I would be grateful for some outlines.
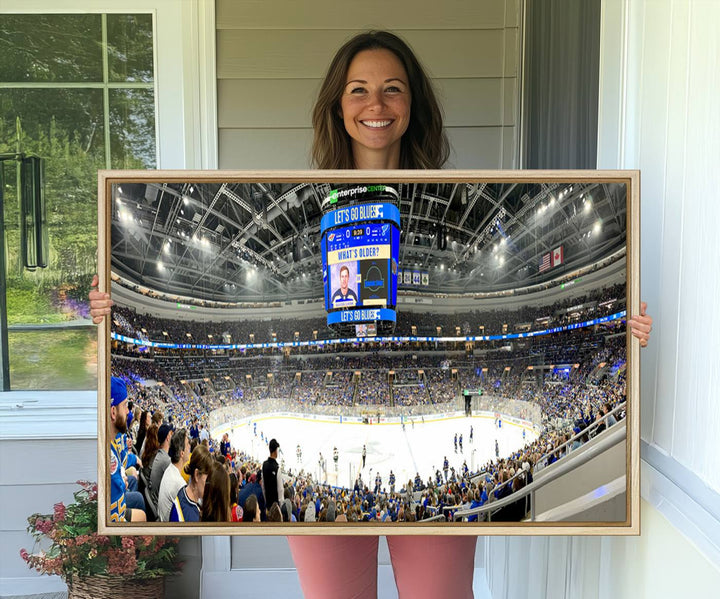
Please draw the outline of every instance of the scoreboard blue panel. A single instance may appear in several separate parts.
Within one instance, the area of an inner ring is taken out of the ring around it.
[[[343,323],[358,323],[385,320],[394,322],[396,319],[396,313],[394,310],[382,308],[369,309],[349,309],[332,312],[328,314],[328,324]]]
[[[372,308],[384,309],[383,312],[371,311],[357,313],[366,315],[383,314],[382,321],[389,314],[385,309],[393,310],[397,300],[397,288],[400,214],[396,205],[382,202],[345,206],[328,212],[321,218],[321,245],[325,306],[328,313],[328,324],[359,321],[354,319],[350,321],[332,317],[332,312],[340,310]]]

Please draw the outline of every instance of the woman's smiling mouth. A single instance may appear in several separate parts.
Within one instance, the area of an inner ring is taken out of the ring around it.
[[[366,126],[372,128],[381,128],[389,126],[394,121],[390,120],[364,120],[360,122]]]

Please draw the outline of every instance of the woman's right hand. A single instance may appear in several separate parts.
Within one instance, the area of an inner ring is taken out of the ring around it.
[[[113,302],[110,298],[109,293],[100,292],[97,288],[99,283],[98,275],[94,275],[91,285],[91,290],[89,294],[90,308],[90,314],[94,324],[100,324],[103,320],[105,316],[110,314]]]

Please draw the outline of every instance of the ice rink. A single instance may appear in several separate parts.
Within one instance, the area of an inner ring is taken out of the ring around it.
[[[499,429],[492,415],[480,415],[467,417],[459,413],[454,417],[424,422],[420,416],[416,416],[403,427],[401,423],[366,424],[351,422],[342,423],[268,414],[255,417],[250,422],[244,421],[220,427],[213,431],[215,439],[228,431],[232,446],[247,453],[260,462],[268,457],[267,441],[275,437],[280,445],[279,459],[284,469],[295,474],[302,470],[311,473],[316,480],[343,487],[352,486],[362,463],[362,446],[367,446],[366,466],[361,472],[363,482],[372,488],[378,470],[381,475],[384,487],[388,488],[388,476],[392,468],[396,477],[396,490],[419,472],[424,482],[438,469],[442,470],[443,460],[446,455],[450,465],[460,474],[464,460],[472,472],[490,460],[495,460],[495,443],[497,439],[500,457],[508,455],[534,440],[537,435],[533,429],[504,421]],[[463,448],[455,453],[454,442],[455,433],[463,438]],[[327,462],[326,472],[319,469],[320,453]],[[333,447],[338,449],[339,457],[336,469],[333,459]],[[302,452],[301,460],[297,458],[298,443]],[[472,426],[474,440],[469,440]]]

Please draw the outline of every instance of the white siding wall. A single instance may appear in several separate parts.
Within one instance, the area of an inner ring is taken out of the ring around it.
[[[491,539],[486,546],[486,570],[494,599],[581,597],[588,599],[697,596],[716,596],[720,587],[720,417],[720,319],[715,303],[720,293],[720,251],[715,230],[720,219],[720,204],[716,197],[720,184],[720,113],[716,99],[720,96],[720,2],[713,0],[604,0],[602,21],[598,164],[600,168],[639,168],[642,172],[642,294],[656,323],[650,345],[642,354],[642,436],[643,440],[641,536],[636,538]]]
[[[520,72],[520,27],[519,0],[493,0],[433,2],[429,0],[382,1],[320,0],[308,4],[290,0],[266,3],[253,1],[216,0],[219,168],[308,168],[311,137],[310,114],[321,80],[335,51],[354,34],[369,29],[393,29],[409,42],[435,81],[445,113],[445,122],[452,149],[450,164],[456,168],[516,168],[517,144],[518,84]]]
[[[720,452],[717,448],[717,436],[720,431],[720,404],[717,400],[720,386],[720,312],[707,301],[720,295],[720,245],[717,241],[717,225],[720,220],[720,204],[716,197],[720,180],[720,110],[717,105],[720,94],[720,3],[713,0],[657,0],[633,3],[629,19],[631,38],[628,50],[628,76],[625,92],[627,107],[624,122],[624,155],[620,156],[621,166],[642,169],[643,201],[642,220],[643,292],[656,317],[657,335],[648,353],[643,374],[643,439],[698,475],[709,486],[720,494]]]

